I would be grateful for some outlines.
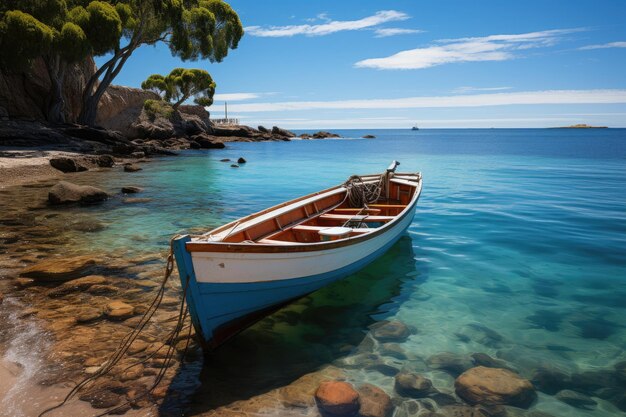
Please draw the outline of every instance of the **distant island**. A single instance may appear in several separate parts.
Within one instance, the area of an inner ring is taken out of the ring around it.
[[[561,127],[557,127],[555,128],[564,129],[605,129],[609,127],[605,126],[593,126],[585,124],[576,124],[574,125],[567,126]]]

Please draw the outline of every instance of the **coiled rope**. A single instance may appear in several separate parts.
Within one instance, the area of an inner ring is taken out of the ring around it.
[[[174,260],[173,241],[180,236],[176,236],[170,240],[170,251],[168,256],[163,279],[155,297],[135,328],[124,337],[115,351],[96,373],[87,377],[77,384],[67,395],[62,402],[41,412],[38,417],[42,417],[48,413],[63,406],[79,392],[88,391],[98,379],[110,373],[126,354],[132,344],[138,337],[159,308],[165,293],[166,285],[174,269]],[[136,363],[125,368],[120,372],[124,372],[134,367],[144,364],[167,346],[164,361],[155,378],[154,382],[146,391],[130,400],[107,410],[94,417],[100,417],[121,411],[138,400],[150,394],[160,384],[172,362],[176,350],[175,345],[181,333],[187,329],[186,343],[182,353],[181,363],[188,351],[192,328],[190,324],[184,325],[188,315],[188,307],[186,303],[186,294],[189,282],[189,277],[185,277],[185,285],[183,289],[182,299],[175,328],[169,334],[166,339],[158,348]],[[92,391],[93,393],[102,392],[106,387],[99,390]]]
[[[347,198],[352,208],[367,208],[367,205],[378,201],[386,186],[388,173],[381,174],[378,182],[365,182],[361,176],[355,175],[352,176],[343,184],[347,191]]]

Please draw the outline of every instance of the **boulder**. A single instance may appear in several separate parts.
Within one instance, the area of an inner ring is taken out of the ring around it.
[[[93,276],[88,276],[71,280],[64,283],[48,292],[48,297],[59,297],[68,294],[72,292],[84,291],[93,285],[99,285],[104,284],[108,281],[104,276],[92,275]]]
[[[401,342],[407,339],[411,332],[409,328],[402,322],[394,320],[392,321],[384,320],[371,326],[371,335],[380,342]]]
[[[20,276],[34,279],[38,281],[65,281],[83,276],[96,264],[96,260],[90,256],[86,255],[82,256],[57,258],[50,258],[28,267],[21,271]]]
[[[120,301],[113,301],[106,306],[105,313],[109,319],[121,321],[131,317],[134,315],[134,307],[124,302]]]
[[[455,389],[458,396],[467,402],[473,405],[477,404],[488,405],[510,405],[522,408],[528,408],[534,401],[536,397],[536,392],[531,382],[508,370],[496,368],[490,368],[479,366],[470,369],[466,371],[457,378],[455,382]]]
[[[327,381],[320,384],[315,393],[315,398],[318,406],[321,411],[335,416],[350,416],[355,414],[359,408],[359,395],[352,385],[346,382],[340,381]]]
[[[136,172],[142,170],[142,168],[135,164],[125,164],[123,170],[126,172]]]
[[[113,167],[115,163],[114,159],[111,155],[105,154],[96,157],[95,162],[96,163],[98,167],[107,168]]]
[[[393,410],[393,405],[390,396],[381,389],[371,384],[365,384],[358,388],[359,402],[360,403],[359,412],[359,417],[387,417],[391,415]]]
[[[134,186],[125,186],[121,188],[121,192],[125,194],[130,194],[139,193],[143,191],[143,188],[138,187]]]
[[[335,138],[337,138],[341,137],[340,135],[325,131],[320,131],[315,133],[311,136],[314,139]]]
[[[295,133],[292,132],[285,129],[280,128],[276,126],[273,126],[271,133],[274,135],[282,136],[290,138],[296,136]]]
[[[247,163],[246,159],[243,158],[243,157],[239,157],[241,158],[238,158],[237,162],[238,164]]]
[[[197,143],[201,149],[221,149],[225,148],[225,144],[214,136],[211,136],[203,133],[201,134],[195,135],[191,137],[191,140]]]
[[[590,397],[581,393],[575,391],[569,390],[560,390],[555,396],[557,399],[574,407],[588,410],[594,408],[598,403]]]
[[[90,204],[104,201],[108,199],[108,194],[104,191],[98,188],[90,186],[83,186],[64,181],[61,181],[50,189],[48,196],[49,203],[55,205],[75,203]]]
[[[74,159],[66,157],[59,157],[57,158],[52,158],[49,162],[52,167],[65,173],[86,171],[87,168]]]
[[[433,391],[433,386],[430,380],[418,374],[411,372],[402,371],[395,376],[395,389],[398,394],[409,397],[418,398],[426,396]]]

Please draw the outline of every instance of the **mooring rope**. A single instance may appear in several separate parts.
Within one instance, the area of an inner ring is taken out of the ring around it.
[[[78,393],[102,377],[106,375],[116,366],[129,350],[131,345],[138,337],[159,308],[165,293],[166,285],[174,269],[174,258],[173,241],[180,236],[176,236],[170,240],[170,251],[168,255],[163,279],[155,297],[135,328],[124,337],[115,351],[107,361],[94,374],[87,377],[77,384],[67,395],[62,402],[41,412],[38,417],[42,417],[48,413],[63,406]],[[143,393],[124,403],[109,409],[94,417],[101,417],[121,410],[149,394],[157,387],[164,377],[173,360],[176,349],[175,344],[184,329],[188,328],[186,344],[182,354],[181,362],[187,354],[192,329],[191,325],[184,325],[188,315],[188,307],[186,303],[186,294],[189,283],[189,277],[185,277],[185,285],[183,289],[182,299],[175,328],[171,331],[166,339],[159,347],[137,363],[128,366],[122,372],[145,363],[152,358],[167,345],[167,350],[162,366],[156,376],[153,385]]]

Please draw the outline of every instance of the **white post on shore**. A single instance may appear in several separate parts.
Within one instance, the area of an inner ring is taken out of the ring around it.
[[[227,102],[225,102],[225,119],[228,120],[227,106]]]

